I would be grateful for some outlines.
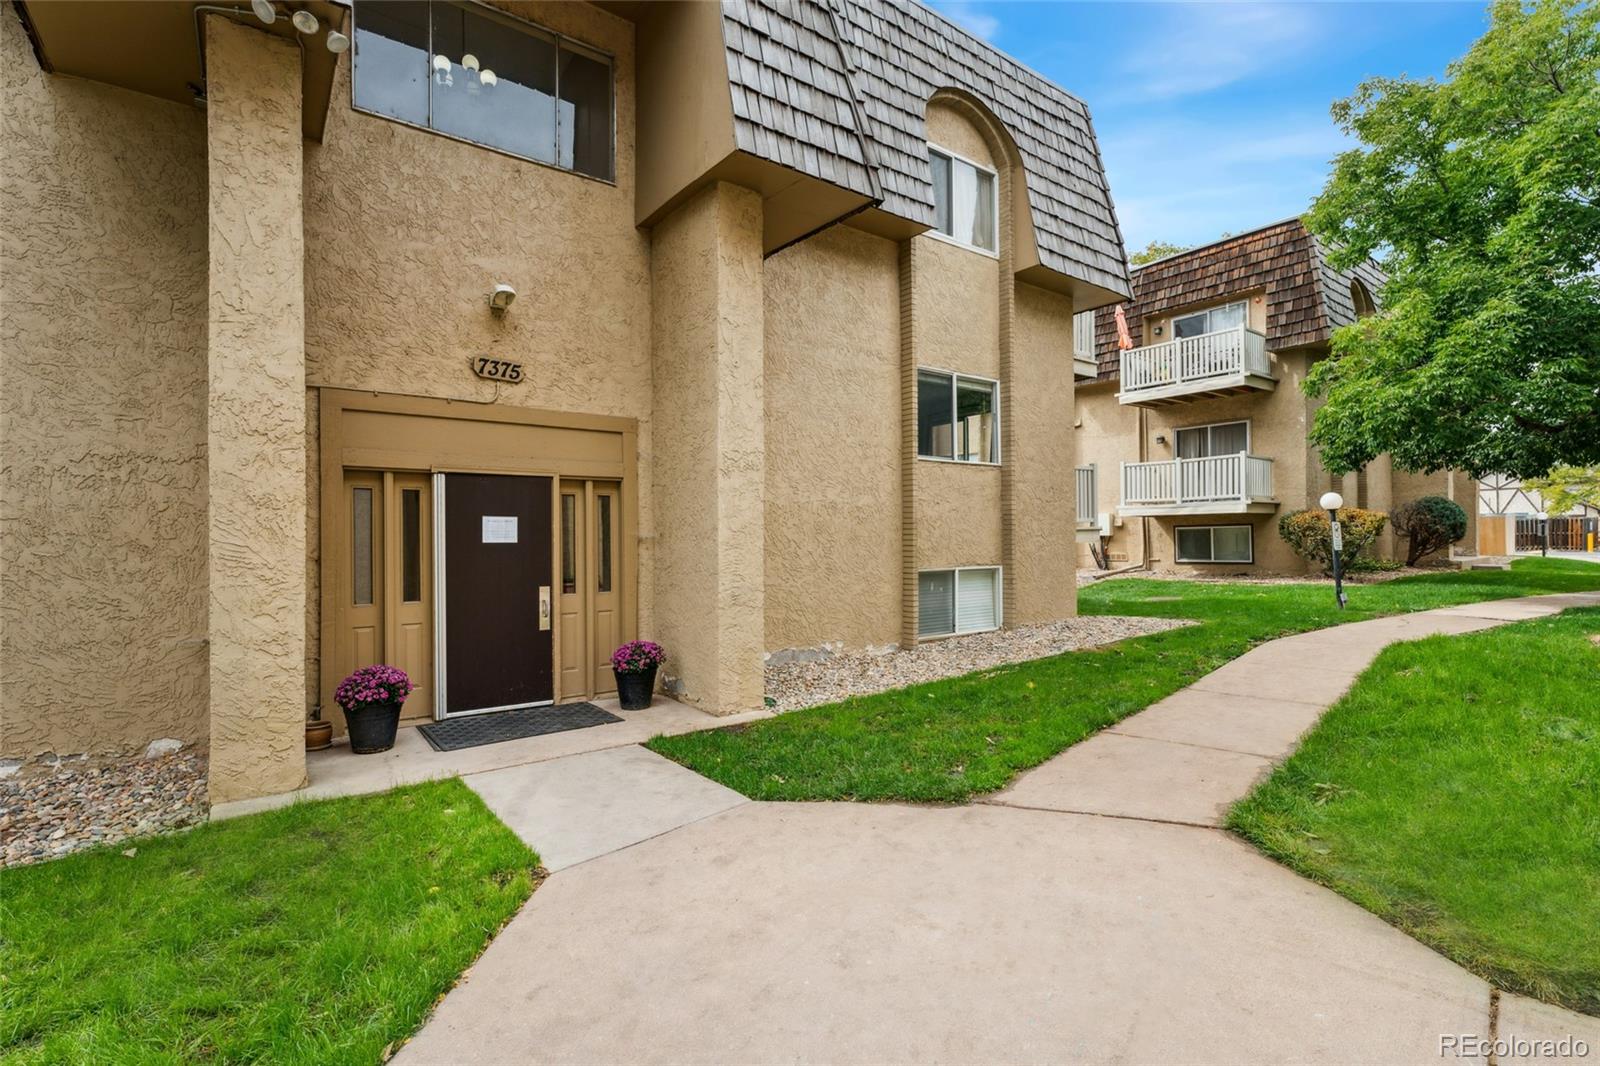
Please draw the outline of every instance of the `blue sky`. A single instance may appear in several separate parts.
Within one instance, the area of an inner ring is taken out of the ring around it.
[[[1323,187],[1332,157],[1347,145],[1329,116],[1329,103],[1350,94],[1362,79],[1376,75],[1439,76],[1487,27],[1482,3],[1428,2],[1175,3],[936,0],[934,8],[1085,100],[1092,111],[1127,247],[1133,252],[1155,238],[1191,246],[1300,213]]]

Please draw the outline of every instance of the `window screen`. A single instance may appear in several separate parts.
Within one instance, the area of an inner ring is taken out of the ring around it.
[[[927,371],[918,371],[918,455],[953,459],[952,404],[952,380],[950,375]]]
[[[993,462],[996,454],[995,390],[992,382],[958,378],[956,390],[956,417],[959,430],[959,445],[955,458],[976,462]]]
[[[955,626],[955,576],[953,571],[927,571],[919,573],[919,636],[935,636],[953,633]]]

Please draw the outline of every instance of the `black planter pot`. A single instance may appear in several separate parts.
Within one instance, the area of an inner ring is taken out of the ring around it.
[[[352,751],[358,754],[382,753],[394,747],[401,710],[401,703],[364,705],[346,712],[348,731]]]
[[[651,706],[657,671],[654,666],[644,672],[622,672],[614,669],[620,705],[623,710],[642,710]]]

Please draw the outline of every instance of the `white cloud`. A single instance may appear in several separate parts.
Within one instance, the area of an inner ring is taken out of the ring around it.
[[[1149,17],[1151,25],[1140,34],[1137,47],[1120,64],[1125,83],[1120,95],[1131,99],[1166,100],[1212,91],[1285,64],[1317,44],[1325,32],[1332,32],[1319,5],[1271,3],[1193,3],[1129,7]]]
[[[1102,151],[1127,246],[1136,251],[1154,239],[1194,245],[1216,239],[1224,232],[1242,232],[1304,211],[1326,177],[1328,161],[1348,144],[1325,114],[1302,111],[1246,119],[1225,115],[1143,123],[1135,132],[1102,138]]]
[[[948,0],[930,5],[939,13],[984,41],[992,41],[1001,29],[1001,23],[998,17],[983,11],[970,0]]]

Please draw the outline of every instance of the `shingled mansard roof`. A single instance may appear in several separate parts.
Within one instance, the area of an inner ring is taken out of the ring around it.
[[[1264,289],[1268,308],[1266,346],[1274,351],[1327,341],[1334,329],[1357,319],[1351,296],[1351,282],[1359,277],[1375,300],[1385,279],[1381,269],[1371,259],[1346,272],[1331,267],[1324,248],[1297,217],[1135,267],[1132,273],[1133,300],[1123,308],[1135,348],[1156,341],[1142,336],[1144,319],[1217,302],[1231,296]],[[1113,310],[1107,307],[1095,315],[1098,381],[1118,378],[1120,359]]]
[[[735,119],[736,144],[741,150],[880,200],[884,211],[930,227],[935,218],[925,124],[926,103],[937,89],[957,88],[982,101],[1006,127],[1021,155],[1042,265],[1117,293],[1129,293],[1123,244],[1088,110],[1078,99],[912,0],[723,0],[723,31]]]

